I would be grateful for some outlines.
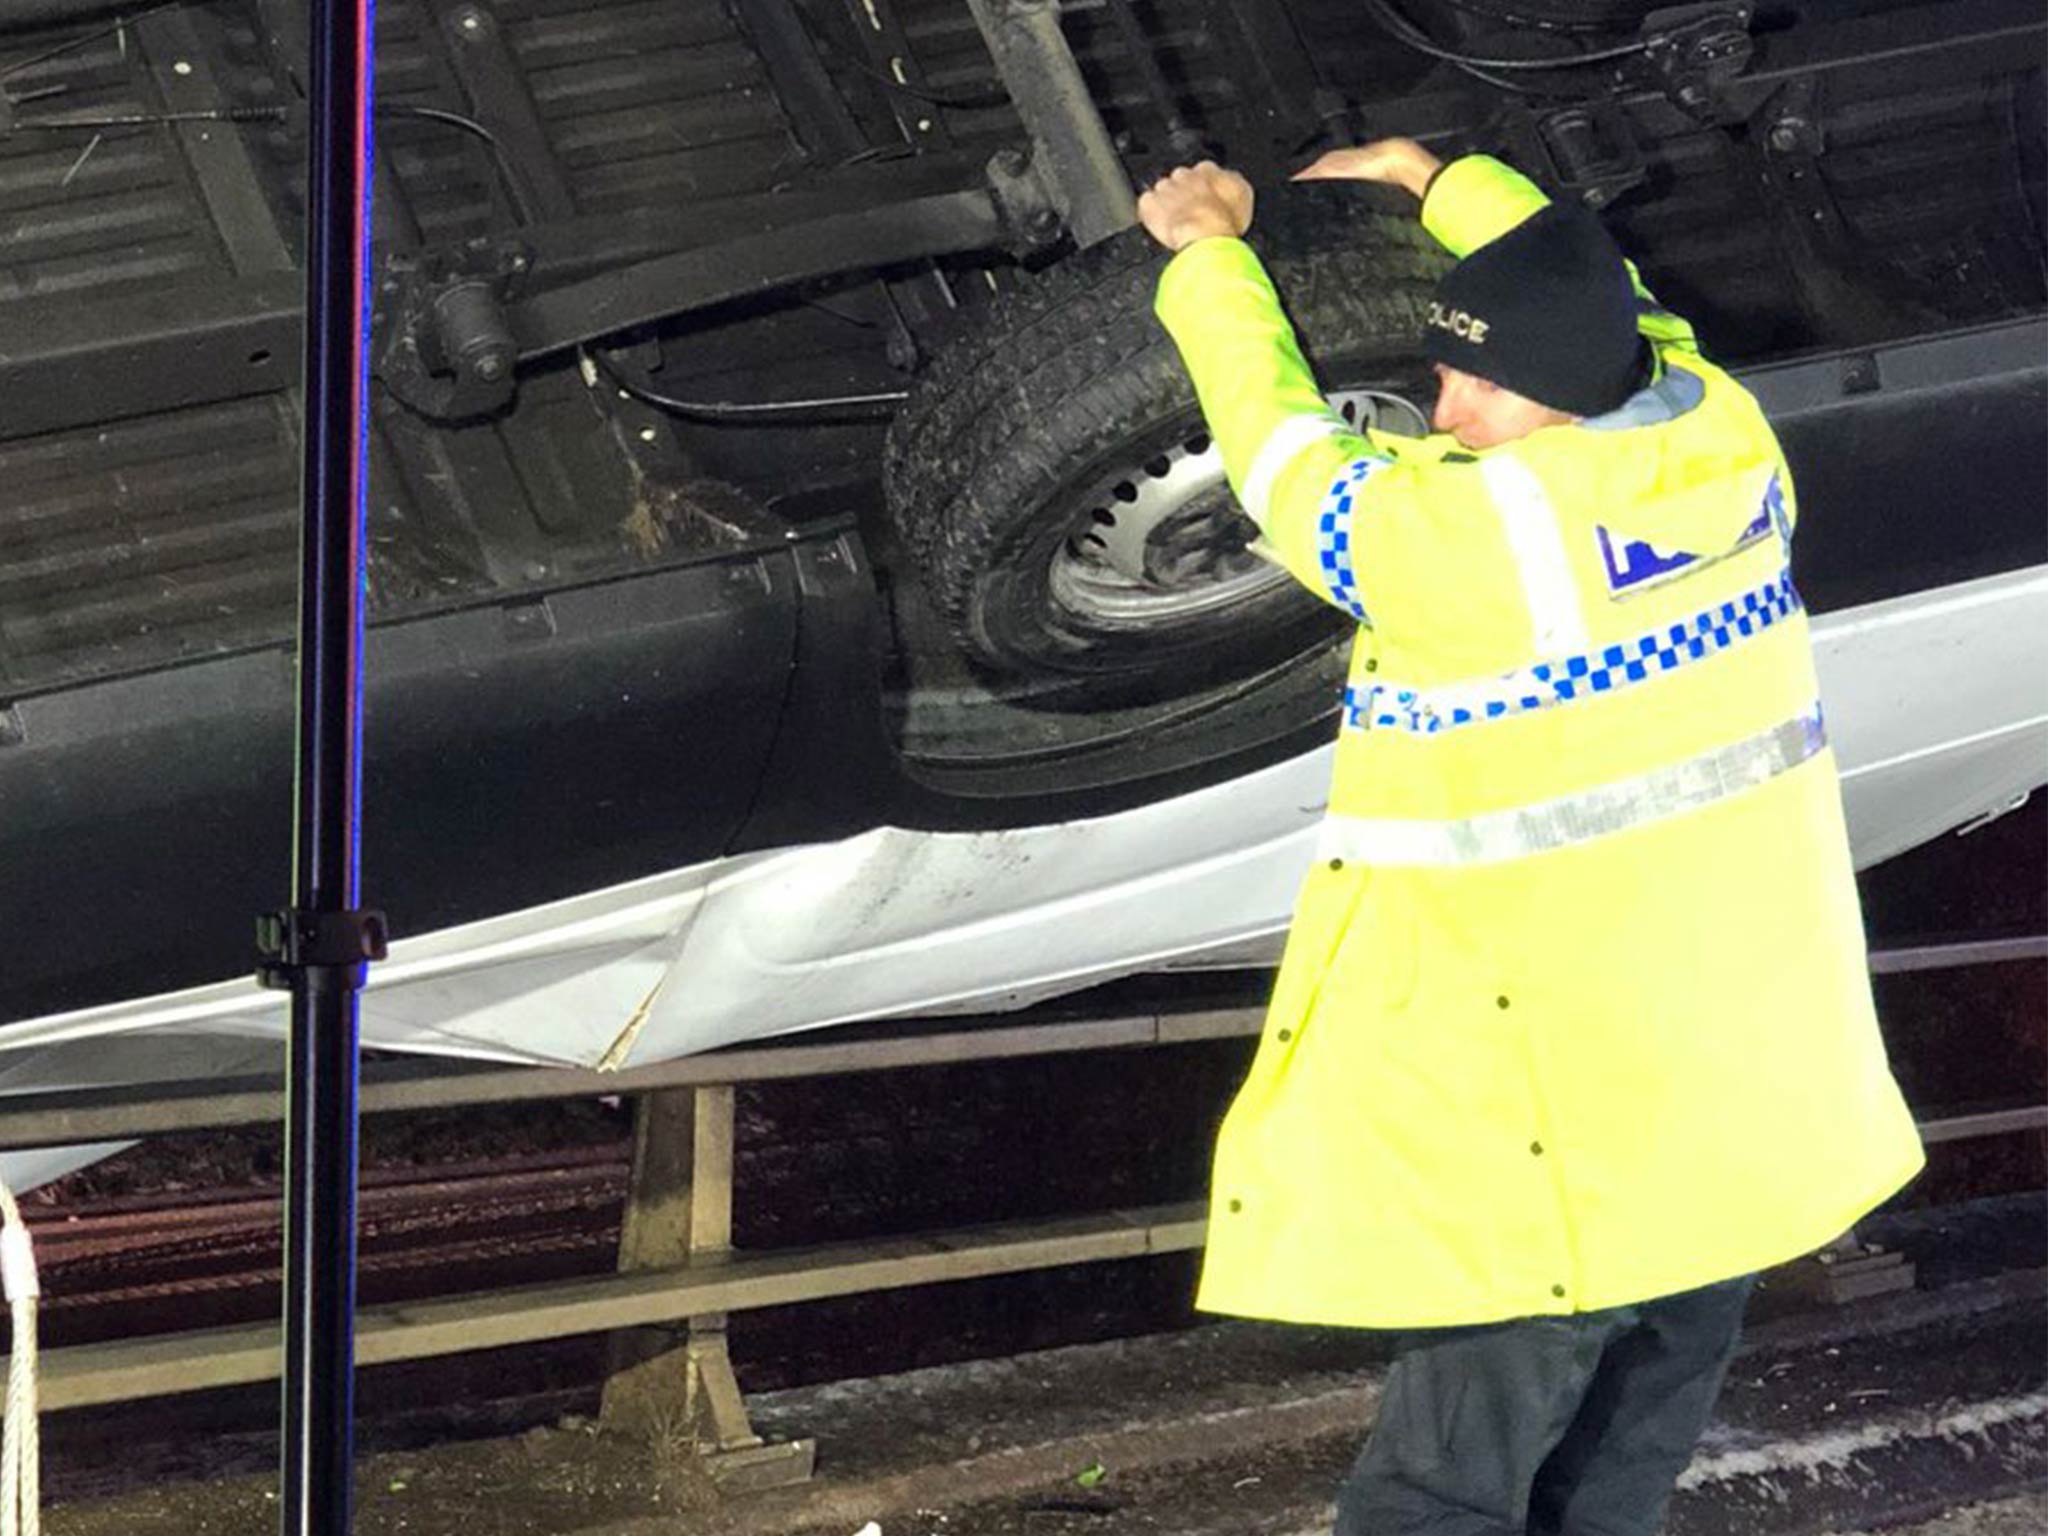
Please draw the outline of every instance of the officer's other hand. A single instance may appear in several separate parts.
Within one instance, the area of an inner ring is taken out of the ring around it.
[[[1208,160],[1195,165],[1180,167],[1159,180],[1137,200],[1138,219],[1150,235],[1169,250],[1177,252],[1204,238],[1241,236],[1250,228],[1255,194],[1247,179]]]
[[[1412,139],[1388,138],[1359,146],[1328,151],[1295,175],[1293,180],[1357,180],[1399,186],[1420,197],[1442,164],[1437,156]]]

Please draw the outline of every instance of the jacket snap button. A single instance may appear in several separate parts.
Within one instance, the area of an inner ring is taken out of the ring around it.
[[[1344,862],[1342,858],[1333,858],[1328,861],[1328,868],[1333,871],[1340,871],[1344,866]]]
[[[1552,1293],[1554,1297],[1561,1299],[1567,1295],[1566,1287],[1561,1284],[1552,1286]]]
[[[1228,1208],[1229,1212],[1235,1214],[1241,1212],[1242,1208],[1242,1201],[1235,1199],[1228,1201]]]
[[[1510,1000],[1507,996],[1503,995],[1496,998],[1498,1009],[1507,1010],[1510,1006]]]
[[[1277,1032],[1277,1037],[1279,1041],[1284,1042],[1290,1041],[1292,1037],[1292,1030],[1284,1028]]]
[[[1543,1155],[1544,1151],[1543,1145],[1539,1141],[1530,1143],[1530,1151],[1532,1155],[1539,1156]]]
[[[1364,665],[1364,670],[1368,672],[1376,672],[1378,669],[1378,663],[1376,659],[1367,659]]]

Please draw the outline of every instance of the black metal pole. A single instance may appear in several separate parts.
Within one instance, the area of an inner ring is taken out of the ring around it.
[[[358,1107],[358,995],[368,960],[383,954],[382,917],[358,910],[361,694],[367,387],[364,302],[374,0],[308,0],[308,176],[298,740],[292,908],[261,925],[267,980],[292,990],[288,1083],[281,1529],[285,1536],[342,1536],[350,1530]]]

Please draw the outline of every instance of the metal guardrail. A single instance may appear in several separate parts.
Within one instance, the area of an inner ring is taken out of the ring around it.
[[[411,1061],[373,1063],[365,1068],[360,1108],[366,1114],[603,1096],[629,1097],[648,1092],[1222,1039],[1255,1036],[1263,1020],[1263,1005],[1147,1011],[1025,1024],[935,1025],[887,1038],[781,1044],[725,1050],[615,1071],[543,1066],[459,1066]],[[0,1151],[145,1138],[164,1134],[282,1122],[285,1107],[281,1077],[267,1074],[192,1083],[150,1083],[0,1096]],[[2048,958],[2048,935],[1882,949],[1870,955],[1871,972],[1882,975]]]
[[[532,1066],[471,1067],[409,1061],[366,1064],[360,1106],[363,1114],[432,1110],[585,1097],[629,1097],[651,1092],[1200,1041],[1256,1035],[1264,1010],[1248,1006],[1175,1012],[1147,1012],[1019,1025],[943,1026],[884,1038],[781,1045],[727,1050],[619,1070]],[[282,1122],[285,1101],[279,1075],[267,1074],[206,1082],[140,1084],[0,1096],[0,1150],[131,1140],[158,1135]]]
[[[1199,1204],[1185,1204],[735,1258],[700,1268],[642,1271],[445,1298],[366,1307],[357,1313],[358,1365],[367,1366],[651,1325],[669,1325],[702,1316],[1092,1262],[1137,1258],[1198,1249],[1203,1243],[1207,1211]],[[44,1354],[41,1366],[43,1407],[58,1409],[262,1382],[279,1374],[281,1343],[277,1326],[267,1323],[73,1347]]]
[[[1956,1141],[2035,1130],[2048,1130],[2048,1105],[2042,1105],[1962,1115],[1920,1122],[1918,1127],[1922,1141],[1927,1144]]]
[[[724,1251],[729,1228],[696,1263],[492,1292],[365,1308],[358,1314],[359,1363],[365,1366],[621,1329],[717,1318],[731,1312],[940,1282],[1195,1250],[1204,1242],[1205,1208],[1193,1203],[745,1256]],[[360,1107],[369,1114],[567,1098],[692,1092],[717,1141],[730,1142],[733,1084],[1247,1037],[1261,1028],[1262,1007],[1238,1006],[971,1027],[941,1025],[880,1037],[737,1049],[616,1072],[545,1068],[429,1068],[410,1062],[380,1064],[367,1075]],[[65,1348],[43,1356],[43,1402],[54,1410],[259,1382],[276,1377],[281,1359],[278,1329],[269,1323]],[[275,1078],[226,1084],[170,1085],[23,1095],[0,1108],[0,1148],[84,1143],[278,1121],[284,1104]],[[1873,971],[1890,973],[2048,957],[2048,936],[2005,941],[1917,947],[1873,954]],[[1951,1116],[1922,1122],[1922,1138],[1931,1143],[2048,1128],[2048,1104]],[[730,1145],[716,1145],[690,1196],[730,1212]],[[744,1440],[744,1418],[720,1443]]]
[[[1989,940],[1968,941],[1900,947],[1872,952],[1869,957],[1871,973],[1878,975],[1956,968],[2048,958],[2048,935],[2028,935]]]

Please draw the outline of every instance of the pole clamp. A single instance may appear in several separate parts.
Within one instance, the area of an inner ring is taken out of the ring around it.
[[[291,908],[259,915],[257,921],[258,983],[271,989],[290,990],[294,974],[318,967],[343,968],[384,960],[388,952],[388,925],[383,911],[359,909],[317,911]]]

